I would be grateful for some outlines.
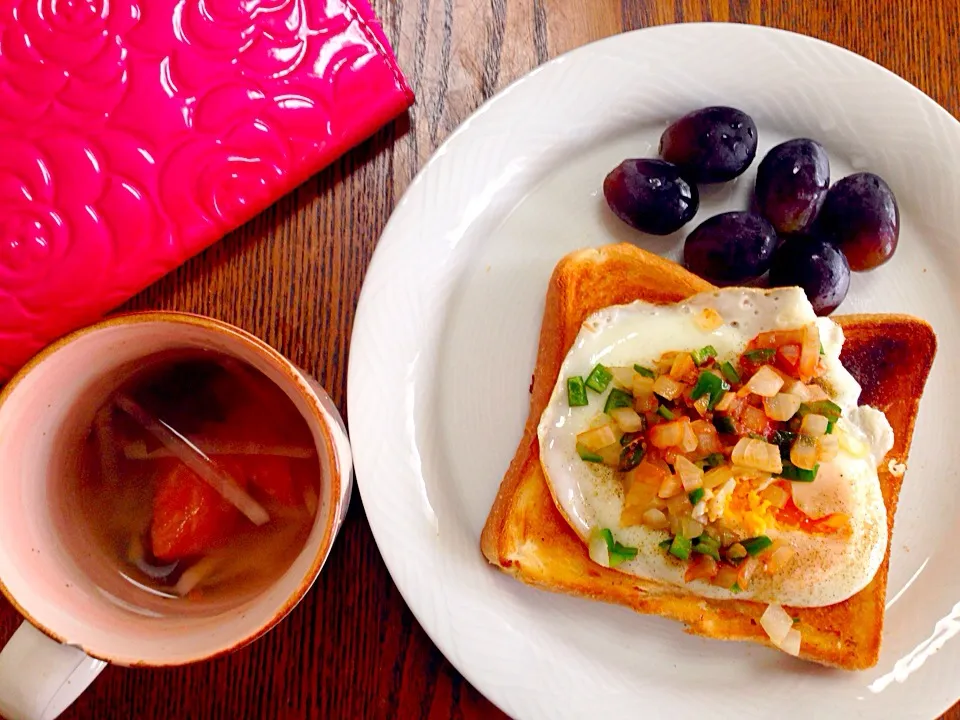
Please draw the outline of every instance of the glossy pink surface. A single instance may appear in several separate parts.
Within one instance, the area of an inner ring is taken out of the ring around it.
[[[367,0],[0,0],[0,382],[48,341],[99,317],[270,204],[411,104],[414,100]]]

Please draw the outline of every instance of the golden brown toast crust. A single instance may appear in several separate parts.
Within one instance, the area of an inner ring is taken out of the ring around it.
[[[504,477],[481,537],[481,550],[491,563],[526,583],[545,589],[625,605],[641,613],[657,614],[686,623],[688,632],[720,639],[771,643],[757,622],[766,605],[760,602],[704,599],[671,585],[622,573],[592,563],[585,546],[557,509],[540,465],[536,427],[557,380],[560,367],[585,318],[597,309],[638,299],[669,304],[714,287],[671,262],[625,243],[571,253],[559,262],[549,284],[532,389],[530,411],[518,450]],[[888,461],[905,462],[920,398],[937,348],[932,328],[924,321],[905,315],[854,315],[836,318],[847,336],[841,360],[863,387],[861,402],[883,410],[895,432],[895,446],[878,469],[891,533],[902,478],[890,474]],[[876,576],[866,588],[842,603],[820,608],[788,608],[803,635],[801,658],[847,669],[861,669],[875,665],[879,655],[890,547]]]

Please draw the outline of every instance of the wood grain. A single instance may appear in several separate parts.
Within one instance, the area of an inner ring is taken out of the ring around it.
[[[133,300],[128,307],[178,309],[206,314],[232,322],[264,338],[318,378],[344,409],[349,338],[363,275],[389,214],[413,176],[450,132],[491,95],[539,64],[574,47],[620,32],[663,23],[698,21],[758,23],[812,35],[843,46],[876,61],[915,84],[954,114],[960,112],[956,38],[960,36],[960,0],[885,1],[865,0],[374,0],[374,5],[419,99],[410,116],[384,129],[258,217]],[[109,668],[64,717],[73,718],[489,718],[498,713],[439,653],[409,612],[387,573],[356,496],[326,569],[311,593],[281,626],[259,642],[225,659],[197,666],[161,671]],[[0,601],[0,643],[8,638],[20,620],[12,609]],[[960,720],[960,705],[943,717]]]

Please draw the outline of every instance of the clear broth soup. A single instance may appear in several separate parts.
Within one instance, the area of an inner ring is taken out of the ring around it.
[[[161,609],[196,604],[235,605],[261,593],[286,571],[305,545],[317,511],[322,472],[311,431],[291,400],[276,385],[252,367],[215,353],[183,352],[168,355],[138,371],[102,405],[87,435],[73,492],[86,532],[109,561],[110,583],[125,604]]]

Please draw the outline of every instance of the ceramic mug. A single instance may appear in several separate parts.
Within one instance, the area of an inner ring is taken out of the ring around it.
[[[237,649],[269,631],[301,600],[320,572],[345,515],[352,486],[351,455],[344,425],[333,403],[319,385],[273,349],[250,334],[222,322],[182,313],[152,312],[117,316],[75,333],[50,346],[27,364],[0,393],[0,590],[26,619],[0,653],[0,714],[12,720],[44,720],[56,717],[79,696],[109,662],[127,666],[172,666],[213,658]],[[63,505],[61,478],[77,466],[76,448],[81,446],[95,411],[143,360],[164,351],[199,348],[217,351],[256,368],[283,390],[302,414],[312,432],[323,476],[319,508],[304,548],[284,574],[260,594],[229,611],[146,616],[105,597],[105,593],[79,565],[68,543],[80,541]]]

